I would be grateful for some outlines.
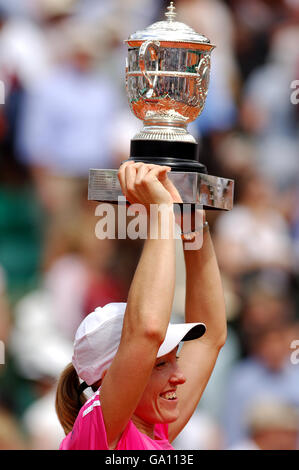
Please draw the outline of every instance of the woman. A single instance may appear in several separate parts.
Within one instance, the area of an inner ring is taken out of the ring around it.
[[[186,296],[185,325],[169,325],[174,294],[175,280],[175,237],[171,236],[174,225],[173,202],[180,202],[167,177],[170,168],[126,161],[119,170],[119,179],[123,193],[131,203],[144,204],[149,219],[150,204],[156,204],[164,214],[150,220],[151,228],[161,235],[162,217],[168,221],[170,235],[166,240],[161,236],[156,239],[147,238],[130,289],[126,304],[111,304],[90,314],[81,324],[75,338],[73,362],[62,375],[57,389],[56,408],[61,423],[67,435],[60,448],[65,449],[117,449],[121,450],[156,449],[172,449],[170,444],[184,427],[193,413],[207,384],[220,350],[226,340],[226,323],[224,302],[219,271],[208,229],[203,231],[203,247],[199,250],[185,250],[186,278]],[[87,403],[81,392],[87,384],[96,392]],[[184,341],[178,360],[177,355],[178,343]],[[79,385],[79,377],[86,382]]]

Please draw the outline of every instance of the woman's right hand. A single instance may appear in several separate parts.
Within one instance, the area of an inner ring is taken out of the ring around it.
[[[133,161],[123,163],[118,171],[118,176],[121,187],[123,193],[131,204],[137,203],[143,205],[148,209],[151,204],[155,204],[159,205],[164,204],[171,206],[175,202],[170,192],[166,189],[167,173],[172,170],[170,167],[151,164],[146,164],[141,162],[137,163]]]

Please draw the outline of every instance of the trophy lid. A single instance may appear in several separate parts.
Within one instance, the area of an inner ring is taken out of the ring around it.
[[[157,40],[159,41],[201,44],[210,45],[210,40],[206,37],[198,33],[186,24],[175,20],[176,16],[175,7],[171,1],[170,6],[166,7],[168,11],[165,14],[166,20],[157,22],[149,26],[141,31],[137,31],[129,37],[128,42],[135,41]]]

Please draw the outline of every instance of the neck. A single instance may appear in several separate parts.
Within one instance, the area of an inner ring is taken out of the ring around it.
[[[132,416],[132,421],[139,431],[154,440],[154,424],[150,424],[145,422],[137,416],[135,415]]]

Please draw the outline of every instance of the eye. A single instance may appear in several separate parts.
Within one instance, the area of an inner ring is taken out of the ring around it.
[[[162,367],[167,364],[166,363],[165,361],[164,361],[162,361],[158,363],[157,362],[156,367]]]
[[[178,361],[180,357],[180,356],[177,355],[176,357],[176,361]]]

